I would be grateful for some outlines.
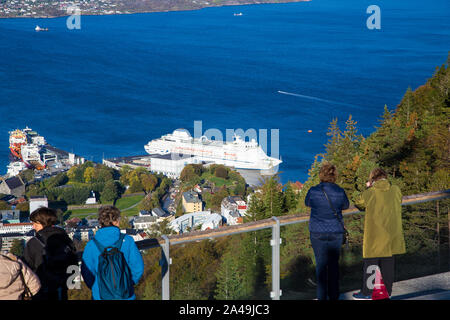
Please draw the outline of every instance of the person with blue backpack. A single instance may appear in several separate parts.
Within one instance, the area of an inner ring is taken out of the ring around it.
[[[113,206],[104,206],[99,209],[98,216],[98,220],[101,227],[96,233],[94,239],[88,242],[84,250],[82,258],[81,271],[82,276],[86,284],[91,289],[93,300],[135,300],[134,288],[143,274],[144,270],[144,264],[142,256],[137,247],[132,237],[124,234],[119,230],[120,214],[120,210]]]

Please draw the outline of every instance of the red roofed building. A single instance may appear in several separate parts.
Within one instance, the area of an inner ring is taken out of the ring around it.
[[[301,182],[297,181],[295,183],[291,183],[291,185],[295,193],[299,193],[303,187],[303,184]]]

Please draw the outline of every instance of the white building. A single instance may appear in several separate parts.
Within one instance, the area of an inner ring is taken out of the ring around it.
[[[72,165],[78,165],[83,164],[85,163],[85,159],[81,157],[79,157],[73,153],[69,153],[68,156],[68,162]]]
[[[90,197],[86,200],[85,204],[96,204],[97,202],[97,201],[94,191],[91,191]]]
[[[150,228],[153,224],[157,223],[158,218],[153,216],[141,216],[143,217],[138,217],[134,218],[133,223],[134,230],[135,229],[142,230],[150,229]]]
[[[140,210],[138,215],[139,217],[143,217],[152,216],[153,215],[151,211],[144,210]]]
[[[5,224],[0,222],[0,234],[5,234],[16,233],[25,234],[32,230],[32,223],[5,223]]]
[[[7,167],[7,176],[9,177],[13,177],[19,175],[21,171],[25,170],[26,169],[26,165],[21,161],[14,161],[16,162],[11,162]]]
[[[218,227],[219,223],[217,220],[217,217],[210,217],[217,214],[213,214],[209,211],[201,211],[185,214],[177,218],[170,222],[170,228],[174,230],[174,231],[178,233],[182,233],[193,229],[204,224],[204,223],[208,222],[207,227],[212,227],[210,226]],[[222,218],[219,219],[222,220]]]
[[[31,197],[30,198],[29,204],[30,208],[30,213],[34,212],[37,209],[41,207],[48,207],[48,200],[46,196],[33,196]]]
[[[75,239],[86,242],[94,238],[95,232],[96,232],[96,228],[94,228],[87,226],[82,226],[84,227],[79,227],[72,232],[71,233],[69,236],[70,237],[73,239]]]
[[[170,153],[171,154],[159,155],[151,155],[151,164],[150,168],[151,172],[156,173],[161,173],[165,175],[170,178],[174,179],[179,177],[184,167],[188,164],[196,163],[197,159],[191,155],[178,154]]]
[[[214,213],[212,213],[203,223],[201,226],[201,230],[203,231],[206,230],[210,230],[218,228],[221,226],[222,226],[222,222],[223,218],[220,214]]]
[[[247,208],[245,201],[243,201],[241,197],[237,196],[228,196],[222,200],[221,207],[221,215],[225,218],[228,225],[233,225],[238,224],[243,222],[242,216],[245,216]]]
[[[138,241],[144,240],[145,238],[145,234],[137,232],[137,230],[131,229],[126,229],[124,230],[120,230],[120,232],[128,235],[132,237],[135,242]]]

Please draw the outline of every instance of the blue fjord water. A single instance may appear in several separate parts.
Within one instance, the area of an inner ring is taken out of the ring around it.
[[[272,129],[279,129],[279,153],[282,158],[281,181],[304,181],[315,155],[324,151],[328,122],[337,117],[342,128],[350,113],[357,122],[359,131],[366,136],[373,132],[385,104],[393,111],[408,87],[415,89],[431,77],[437,66],[445,63],[450,47],[450,3],[446,0],[421,1],[415,0],[379,1],[351,0],[314,0],[307,2],[210,8],[194,11],[98,16],[81,16],[81,30],[68,30],[65,17],[52,19],[0,19],[0,174],[5,174],[8,161],[8,131],[28,125],[44,136],[50,144],[95,161],[110,157],[145,154],[143,147],[148,141],[179,128],[185,128],[194,134],[194,120],[202,121],[203,132],[214,127],[225,135],[227,129],[267,129],[268,155],[277,150],[270,143]],[[366,8],[373,3],[381,8],[381,30],[368,30]],[[50,32],[34,32],[35,25],[49,28]],[[234,12],[242,12],[243,16],[233,16]]]

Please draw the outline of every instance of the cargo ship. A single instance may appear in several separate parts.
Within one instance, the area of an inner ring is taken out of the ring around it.
[[[27,168],[32,169],[42,170],[46,168],[44,161],[42,161],[40,151],[43,145],[47,144],[46,143],[44,138],[31,129],[27,127],[22,130],[17,129],[8,133],[10,134],[9,141],[10,145],[9,148],[14,160],[12,163],[20,161],[24,163]],[[18,168],[19,167],[16,163],[15,167]]]
[[[21,147],[26,144],[27,144],[27,139],[26,134],[21,130],[17,129],[8,133],[10,134],[9,141],[10,145],[9,147],[12,155],[17,159],[22,159],[21,152]]]
[[[234,135],[233,141],[224,141],[210,140],[205,136],[198,138],[193,138],[186,129],[177,129],[171,134],[164,135],[160,138],[152,140],[145,145],[145,151],[151,155],[156,154],[160,155],[171,154],[182,154],[196,157],[199,161],[211,162],[239,169],[252,170],[261,170],[261,174],[270,174],[278,170],[278,165],[283,162],[279,158],[269,157],[255,140],[247,141],[243,140],[240,136]]]

